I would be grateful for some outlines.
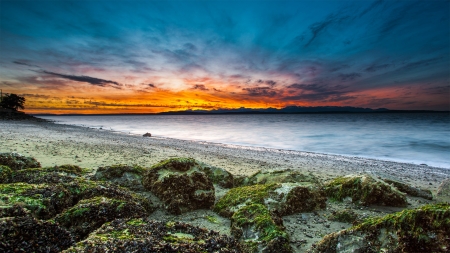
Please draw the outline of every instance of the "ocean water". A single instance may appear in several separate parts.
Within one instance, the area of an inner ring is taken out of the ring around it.
[[[152,136],[248,146],[344,155],[429,165],[450,169],[450,115],[446,113],[407,113],[369,114],[305,114],[283,115],[153,115],[120,115],[98,116],[39,116],[57,123],[92,127],[135,134],[143,134],[150,131]]]

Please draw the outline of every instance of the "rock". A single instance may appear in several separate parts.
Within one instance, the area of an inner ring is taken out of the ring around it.
[[[74,171],[73,168],[67,168],[63,166],[70,166],[68,165],[63,165],[60,167],[56,166],[54,167],[40,168],[24,169],[13,172],[10,177],[6,182],[9,183],[14,183],[21,182],[33,184],[56,183],[70,182],[82,174],[82,172]],[[77,167],[81,170],[77,165]]]
[[[0,165],[0,183],[4,183],[8,182],[11,176],[12,172],[12,171],[9,167],[4,165]]]
[[[164,202],[164,206],[166,210],[173,214],[179,214],[198,209],[205,209],[210,207],[214,204],[215,198],[215,194],[214,187],[211,181],[203,171],[199,168],[199,164],[192,158],[172,158],[163,161],[150,168],[143,176],[143,183],[144,187],[152,192]]]
[[[334,211],[328,218],[329,220],[341,222],[352,223],[358,221],[358,214],[353,211],[354,210],[348,209],[343,209],[345,210]]]
[[[143,137],[151,137],[151,133],[148,133],[148,132],[144,134]]]
[[[235,253],[242,252],[240,245],[236,240],[231,237],[220,235],[219,233],[180,222],[169,222],[155,221],[147,219],[117,219],[109,223],[105,223],[101,228],[90,234],[87,239],[79,243],[63,252],[153,252],[157,253],[174,252],[204,252]]]
[[[394,180],[388,179],[383,179],[386,183],[390,184],[397,188],[398,190],[407,194],[411,196],[424,198],[425,199],[432,200],[433,198],[432,193],[430,190],[417,188],[410,186],[405,183]]]
[[[231,189],[215,204],[214,209],[217,212],[221,215],[227,217],[231,217],[238,209],[247,204],[263,204],[271,211],[279,213],[281,215],[287,215],[300,212],[311,211],[326,207],[326,196],[322,188],[314,184],[305,182],[303,183],[261,184],[239,187]]]
[[[242,207],[235,212],[231,218],[231,232],[235,238],[241,241],[245,252],[274,252],[285,253],[292,252],[292,249],[289,244],[289,238],[282,224],[277,224],[277,220],[281,222],[281,218],[274,219],[275,214],[271,214],[265,205],[257,204],[250,204]]]
[[[136,191],[143,191],[144,189],[142,182],[142,176],[147,169],[137,165],[129,166],[131,165],[117,164],[119,165],[114,165],[103,167],[99,167],[96,172],[92,179],[95,180],[102,180],[109,181],[113,183],[130,189]]]
[[[265,184],[278,183],[291,183],[308,182],[313,183],[319,185],[321,184],[320,180],[312,174],[305,174],[289,169],[284,170],[276,170],[260,171],[256,173],[251,176],[246,180],[244,180],[243,185]]]
[[[350,197],[353,203],[364,205],[369,205],[376,204],[374,205],[397,206],[402,207],[407,206],[407,202],[405,194],[400,192],[394,187],[381,180],[372,177],[368,175],[348,175],[346,176],[337,178],[325,184],[325,189],[328,196],[329,197],[336,200],[341,201],[345,198]]]
[[[65,229],[54,223],[45,221],[41,221],[29,216],[25,216],[23,217],[9,217],[0,219],[0,252],[59,252],[72,246],[74,242],[69,232]]]
[[[37,162],[35,158],[31,157],[26,157],[20,154],[16,153],[0,153],[0,165],[5,165],[7,166],[14,171],[14,170],[18,170],[28,168],[40,168],[41,166],[39,162]]]
[[[209,166],[205,164],[199,163],[199,169],[206,174],[213,184],[216,184],[224,188],[231,188],[235,186],[234,178],[232,174],[225,170],[224,169],[212,166]]]
[[[111,221],[117,218],[138,218],[146,216],[147,212],[139,203],[132,201],[119,200],[102,197],[97,197],[89,199],[82,200],[72,207],[57,215],[54,220],[71,232],[76,241],[83,239],[90,233],[98,228],[106,222]]]
[[[437,201],[450,203],[450,178],[447,179],[445,179],[439,186],[436,195],[436,199]]]
[[[441,203],[443,204],[426,205],[412,210],[405,210],[379,218],[371,218],[358,225],[351,228],[327,235],[311,249],[311,252],[319,252],[324,253],[333,252],[447,252],[450,248],[450,205]]]

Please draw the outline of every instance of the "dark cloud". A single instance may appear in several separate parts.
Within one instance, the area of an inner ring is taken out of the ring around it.
[[[151,84],[147,84],[147,86],[152,88],[156,88],[156,86],[154,84],[150,83]]]
[[[212,89],[217,92],[222,92],[222,90],[214,88]]]
[[[40,68],[39,66],[32,64],[29,63],[29,61],[19,60],[18,61],[14,61],[12,62],[19,65],[23,65],[31,67],[35,67]]]
[[[272,80],[266,80],[265,83],[272,87],[276,85],[277,82],[276,82]]]
[[[351,73],[345,74],[341,73],[343,74],[339,74],[339,79],[342,81],[351,81],[361,76],[361,74],[357,73]]]
[[[316,101],[329,102],[338,102],[348,100],[355,97],[346,95],[348,92],[348,86],[337,85],[333,86],[322,84],[302,84],[295,83],[286,87],[289,89],[293,89],[295,95],[283,97],[283,101],[296,100]]]
[[[209,89],[205,87],[206,86],[201,84],[197,84],[193,86],[192,89],[200,90],[204,91],[208,91]]]
[[[391,66],[391,64],[372,64],[372,65],[366,68],[365,71],[368,72],[374,72],[385,69]]]
[[[349,18],[349,16],[341,16],[338,14],[332,14],[327,17],[324,21],[317,22],[309,26],[309,28],[312,34],[312,36],[309,41],[305,44],[305,47],[307,47],[322,33],[330,26],[334,25],[335,24],[339,24]]]
[[[43,73],[59,77],[66,79],[75,81],[88,83],[93,85],[105,87],[105,86],[109,86],[117,88],[118,88],[123,85],[119,83],[114,81],[101,79],[87,76],[66,75],[48,71],[40,71],[37,73]]]
[[[249,95],[258,96],[263,96],[272,97],[276,95],[277,95],[277,91],[269,87],[255,87],[251,88],[244,88],[241,90],[247,91]]]

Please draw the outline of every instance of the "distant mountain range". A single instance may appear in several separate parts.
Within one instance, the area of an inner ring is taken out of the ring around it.
[[[236,109],[227,109],[205,110],[192,110],[178,111],[164,112],[159,114],[291,114],[314,113],[360,113],[383,112],[390,112],[390,110],[383,108],[375,109],[354,107],[346,106],[342,107],[336,106],[323,106],[313,107],[293,106],[290,106],[280,109],[273,108],[259,109],[243,108],[243,107]]]

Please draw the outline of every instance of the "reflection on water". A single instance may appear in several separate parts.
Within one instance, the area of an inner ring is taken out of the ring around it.
[[[416,163],[424,163],[435,166],[450,168],[450,117],[448,113],[416,113],[412,114],[324,114],[270,115],[155,115],[89,116],[47,116],[42,118],[54,120],[58,123],[82,125],[138,134],[149,132],[154,136],[241,145],[293,150],[367,157]]]

